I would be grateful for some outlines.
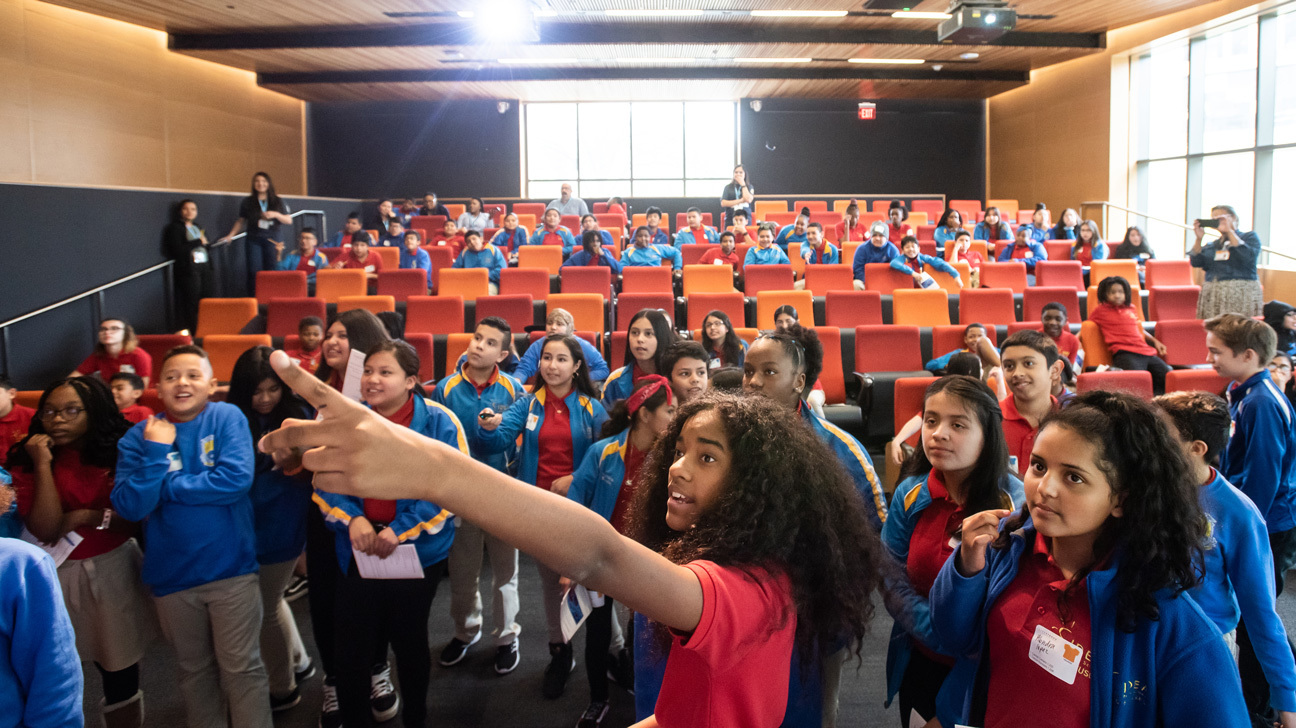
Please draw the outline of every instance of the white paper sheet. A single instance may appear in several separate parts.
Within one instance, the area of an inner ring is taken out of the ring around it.
[[[353,554],[362,579],[424,579],[423,570],[414,544],[400,544],[390,556],[383,558],[353,550]]]
[[[352,348],[350,353],[343,382],[342,394],[351,399],[358,402],[362,401],[361,394],[361,381],[364,369],[365,353]]]
[[[570,642],[592,610],[592,601],[591,594],[584,586],[575,585],[563,593],[560,604],[560,622],[565,642]]]
[[[20,537],[23,540],[40,548],[50,554],[56,567],[62,564],[84,538],[74,531],[68,533],[53,545],[46,544],[24,527]]]

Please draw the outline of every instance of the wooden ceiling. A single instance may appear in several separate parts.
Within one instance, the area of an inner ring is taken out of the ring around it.
[[[1014,33],[994,45],[954,46],[935,42],[936,20],[902,20],[864,10],[858,0],[531,0],[555,13],[538,19],[540,42],[501,44],[477,41],[468,34],[474,21],[458,17],[457,12],[490,9],[484,0],[48,0],[56,4],[166,31],[176,52],[257,72],[263,86],[309,101],[424,100],[471,97],[529,100],[700,99],[791,96],[849,98],[988,97],[1029,82],[1029,71],[1100,51],[1104,31],[1204,4],[1211,0],[1019,0],[1010,4],[1020,17]],[[753,18],[748,10],[851,10],[847,18]],[[670,18],[608,15],[604,10],[642,8],[701,9],[701,15]],[[846,63],[847,58],[923,59],[922,65],[869,65]],[[811,63],[736,63],[733,58],[813,58]],[[570,59],[553,65],[500,64],[500,58]],[[914,10],[945,11],[949,0],[920,0]],[[684,63],[659,60],[688,58]]]

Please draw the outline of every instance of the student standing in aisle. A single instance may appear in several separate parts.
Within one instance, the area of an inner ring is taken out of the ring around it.
[[[275,242],[282,242],[281,225],[293,225],[289,206],[277,194],[270,176],[264,172],[256,172],[252,178],[251,194],[240,202],[239,216],[227,235],[217,242],[228,242],[241,231],[247,233],[244,242],[247,265],[247,291],[254,291],[257,271],[275,269]]]

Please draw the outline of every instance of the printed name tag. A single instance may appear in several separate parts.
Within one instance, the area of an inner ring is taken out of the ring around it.
[[[1084,648],[1077,644],[1069,642],[1057,634],[1041,625],[1037,625],[1030,649],[1029,656],[1031,660],[1056,677],[1069,685],[1074,684],[1080,662],[1084,654]]]
[[[961,543],[961,537],[952,534],[947,544],[951,549],[955,549],[959,547]]]
[[[119,372],[132,373],[136,373],[134,366],[129,364],[123,364],[119,365]]]
[[[274,221],[266,219],[263,219],[258,221],[259,228],[264,229],[270,229],[274,225]]]
[[[371,273],[374,272],[374,266],[372,265],[367,265],[364,270]]]
[[[167,458],[169,463],[168,472],[174,472],[182,470],[183,466],[180,454],[178,451],[172,451],[167,454]]]
[[[1230,251],[1226,250],[1219,250],[1215,252],[1214,261],[1225,261],[1229,260],[1230,256]]]
[[[1028,258],[1032,258],[1034,254],[1032,250],[1027,250],[1024,255],[1023,257]]]
[[[208,254],[206,249],[200,247],[192,250],[192,259],[194,264],[204,264],[208,262]]]
[[[530,414],[527,421],[526,429],[530,431],[534,431],[538,424],[538,415],[534,414]]]
[[[717,259],[713,260],[713,264],[716,265],[725,265],[726,261],[717,258]]]
[[[1009,468],[1011,472],[1019,472],[1019,460],[1017,456],[1014,455],[1009,457]]]
[[[313,259],[311,259],[307,261],[307,265],[310,267],[316,267],[317,265],[316,261]]]

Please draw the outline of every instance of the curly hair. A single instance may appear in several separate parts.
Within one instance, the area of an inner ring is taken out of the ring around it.
[[[1196,585],[1200,581],[1201,545],[1206,539],[1206,518],[1201,509],[1192,470],[1170,426],[1149,403],[1128,394],[1098,390],[1078,395],[1069,405],[1046,416],[1039,428],[1062,427],[1093,445],[1099,452],[1097,466],[1107,478],[1115,498],[1122,499],[1123,516],[1109,518],[1099,529],[1094,546],[1094,561],[1096,565],[1118,550],[1120,554],[1116,577],[1118,626],[1124,631],[1133,632],[1140,617],[1154,620],[1158,618],[1157,591],[1170,588],[1175,595]],[[1010,533],[1021,528],[1029,514],[1029,504],[1008,520],[993,546],[999,550],[1008,547]],[[1091,566],[1075,573],[1068,588],[1059,595],[1059,603],[1065,610],[1065,601],[1092,570]]]
[[[87,419],[87,428],[81,448],[81,461],[84,465],[115,470],[117,459],[117,446],[120,439],[133,426],[119,411],[108,386],[98,378],[77,376],[58,380],[45,389],[40,398],[26,437],[10,448],[6,467],[12,470],[31,469],[34,463],[24,447],[32,435],[47,434],[40,413],[44,411],[48,399],[54,391],[64,386],[73,388],[81,400]]]
[[[784,330],[762,334],[758,340],[765,339],[775,341],[782,346],[796,368],[803,369],[806,379],[806,394],[822,372],[824,355],[822,344],[816,332],[797,323],[789,326]]]
[[[1122,276],[1110,276],[1105,278],[1098,284],[1097,291],[1098,303],[1107,303],[1107,296],[1112,287],[1118,287],[1123,290],[1125,297],[1125,302],[1123,305],[1129,306],[1134,304],[1131,287],[1128,281]]]
[[[643,463],[628,534],[678,565],[702,559],[748,571],[772,567],[783,570],[790,579],[796,612],[796,641],[803,666],[837,649],[841,639],[848,638],[857,657],[873,611],[872,594],[878,586],[880,541],[866,519],[864,504],[837,458],[790,410],[764,398],[712,392],[684,405]],[[683,427],[694,417],[709,410],[718,413],[732,456],[724,488],[713,506],[701,514],[694,527],[684,532],[672,531],[665,522],[671,467]],[[656,629],[658,639],[669,641],[667,630]]]

